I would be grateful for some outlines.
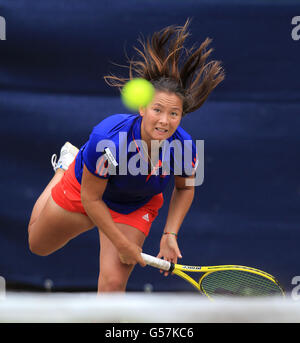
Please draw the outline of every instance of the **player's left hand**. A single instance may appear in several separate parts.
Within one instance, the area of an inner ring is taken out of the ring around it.
[[[157,258],[162,258],[167,261],[172,262],[175,264],[177,263],[177,259],[182,257],[177,241],[176,236],[170,234],[166,234],[162,236],[160,244],[160,251],[158,255],[157,254]],[[169,272],[164,272],[164,276],[168,276]],[[162,269],[160,272],[163,273]]]

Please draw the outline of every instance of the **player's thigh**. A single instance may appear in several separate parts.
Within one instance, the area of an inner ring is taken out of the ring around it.
[[[29,244],[32,251],[38,254],[48,254],[58,249],[67,243],[71,239],[84,232],[94,227],[93,223],[86,215],[79,213],[67,211],[56,204],[52,198],[51,195],[38,218],[30,228],[29,231]]]
[[[119,252],[109,239],[99,229],[100,237],[100,279],[102,278],[103,281],[120,283],[124,282],[126,283],[134,267],[135,266],[123,264],[120,260],[119,256]],[[116,223],[121,232],[126,236],[128,240],[142,247],[145,240],[145,236],[142,232],[135,228],[125,224]]]

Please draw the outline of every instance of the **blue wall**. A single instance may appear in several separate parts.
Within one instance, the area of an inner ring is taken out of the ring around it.
[[[188,264],[243,264],[259,268],[277,276],[287,290],[291,290],[291,279],[300,273],[298,251],[300,208],[299,150],[300,146],[300,41],[294,41],[291,36],[291,19],[300,14],[297,1],[237,1],[163,0],[68,1],[1,0],[0,15],[6,18],[7,40],[0,42],[0,132],[2,152],[0,156],[0,187],[2,195],[0,202],[0,274],[9,282],[43,287],[45,280],[52,279],[55,289],[70,288],[95,290],[97,285],[99,244],[97,229],[90,231],[73,240],[63,249],[47,257],[38,257],[29,252],[27,244],[27,224],[35,201],[53,174],[50,162],[51,154],[59,152],[61,145],[67,140],[78,146],[85,142],[93,126],[108,115],[125,111],[116,92],[105,84],[103,75],[121,70],[110,63],[125,64],[124,51],[131,57],[138,35],[146,36],[168,25],[183,25],[187,17],[193,18],[190,28],[192,34],[188,44],[200,43],[208,36],[213,38],[214,58],[222,60],[226,73],[226,80],[215,91],[203,107],[183,120],[182,125],[194,138],[205,140],[205,180],[202,186],[197,186],[195,200],[180,232],[179,243],[183,256],[182,262]],[[128,291],[143,290],[144,284],[151,282],[155,290],[191,290],[191,286],[173,276],[164,279],[158,271],[137,266],[128,284]],[[144,246],[144,251],[156,255],[167,211],[167,200]],[[171,184],[164,198],[170,199]]]

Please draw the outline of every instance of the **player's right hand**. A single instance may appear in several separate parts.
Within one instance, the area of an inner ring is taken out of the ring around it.
[[[124,264],[130,265],[134,265],[138,263],[140,266],[145,267],[146,265],[141,255],[142,251],[140,247],[133,243],[129,242],[126,246],[121,249],[119,249],[119,255],[120,261]]]

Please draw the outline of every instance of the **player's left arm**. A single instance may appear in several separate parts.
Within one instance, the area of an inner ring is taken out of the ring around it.
[[[175,184],[173,192],[171,198],[166,223],[164,228],[164,232],[168,232],[178,234],[183,221],[193,201],[194,195],[194,186],[186,186],[186,179],[193,178],[195,176],[188,177],[174,176]],[[165,234],[163,233],[160,244],[160,251],[157,257],[162,258],[171,262],[177,263],[177,258],[182,258],[181,253],[178,246],[177,240],[177,236],[170,234]]]

